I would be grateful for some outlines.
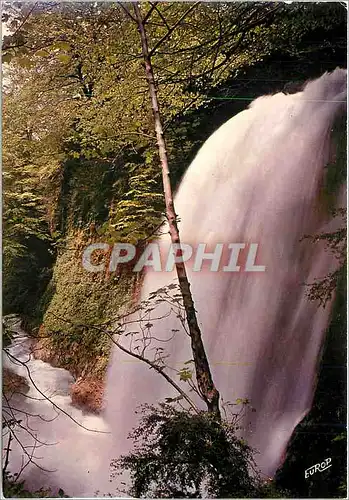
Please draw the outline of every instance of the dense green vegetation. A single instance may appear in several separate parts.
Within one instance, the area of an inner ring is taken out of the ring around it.
[[[32,328],[45,324],[45,332],[60,340],[54,345],[64,352],[73,345],[76,357],[61,360],[68,365],[88,355],[88,347],[94,344],[96,350],[106,353],[105,341],[92,331],[81,333],[81,328],[63,327],[60,318],[77,323],[103,322],[124,303],[125,290],[130,290],[133,277],[91,276],[80,265],[82,247],[95,240],[140,242],[152,235],[163,214],[162,190],[149,102],[143,73],[137,29],[118,4],[75,4],[60,6],[42,4],[33,10],[31,4],[7,5],[5,18],[16,34],[4,40],[4,62],[9,61],[5,86],[3,156],[5,174],[4,191],[4,313],[21,313]],[[217,126],[248,105],[248,100],[235,100],[241,96],[250,99],[263,93],[282,89],[287,82],[318,75],[325,69],[333,69],[343,58],[345,51],[345,16],[341,5],[320,5],[231,4],[223,6],[199,6],[162,42],[153,56],[174,185],[179,180],[200,145]],[[168,31],[163,19],[172,27],[185,12],[185,5],[160,4],[154,9],[149,20],[148,32],[151,47],[156,47]]]
[[[218,422],[207,412],[196,413],[175,409],[169,405],[163,404],[161,406],[144,408],[144,415],[141,425],[134,431],[133,436],[136,446],[134,451],[112,464],[117,472],[121,470],[130,470],[132,478],[132,487],[127,493],[136,498],[200,498],[205,494],[211,498],[268,498],[271,488],[270,482],[263,481],[259,476],[253,458],[253,450],[244,442],[236,437],[239,412],[229,421]],[[278,497],[287,495],[288,493],[274,490]]]
[[[3,306],[5,314],[19,313],[33,334],[40,336],[61,365],[80,375],[87,371],[99,379],[103,378],[110,348],[109,339],[93,327],[111,320],[130,303],[143,277],[129,272],[90,274],[81,265],[82,250],[89,244],[97,241],[137,243],[140,247],[155,236],[164,211],[161,178],[152,118],[137,29],[120,5],[115,3],[75,3],[5,3],[3,16],[13,35],[5,37],[3,42],[5,69],[3,121],[4,215],[3,237],[4,275]],[[340,3],[286,4],[244,3],[188,5],[180,3],[141,4],[143,13],[149,12],[148,32],[165,131],[174,188],[203,141],[223,122],[246,107],[255,96],[276,91],[292,92],[295,85],[346,63],[346,11]],[[333,438],[338,448],[338,461],[344,456],[342,434],[345,406],[342,395],[336,396],[336,369],[326,371],[325,365],[343,365],[344,325],[343,296],[339,293],[323,356],[313,411],[301,425],[290,445],[291,453],[280,475],[279,484],[297,495],[316,496],[324,491],[293,480],[294,476],[304,477],[303,472],[292,468],[292,456],[311,448],[304,466],[324,458]],[[343,490],[343,465],[333,468],[328,494],[340,495]],[[328,413],[337,417],[329,420],[337,433],[328,432],[325,443],[317,431]],[[331,169],[329,182],[338,184],[338,169]],[[346,147],[340,134],[339,146],[342,157]]]

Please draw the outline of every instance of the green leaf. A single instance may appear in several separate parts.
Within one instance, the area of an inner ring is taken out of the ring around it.
[[[49,55],[49,52],[45,50],[41,49],[42,50],[38,50],[35,54],[36,56],[41,57],[45,57]]]
[[[5,63],[10,63],[13,57],[13,54],[10,52],[5,53],[7,54],[2,55],[2,62]]]
[[[21,57],[17,59],[17,63],[23,68],[27,68],[28,69],[32,67],[33,65],[32,61],[27,57]]]
[[[55,49],[59,49],[67,51],[71,49],[71,47],[69,43],[62,41],[58,41],[60,42],[56,42],[51,46]]]
[[[181,381],[187,381],[192,379],[192,372],[189,370],[185,368],[183,368],[179,373],[179,377]]]
[[[72,58],[68,55],[62,54],[58,54],[57,57],[62,63],[69,63],[71,59]]]

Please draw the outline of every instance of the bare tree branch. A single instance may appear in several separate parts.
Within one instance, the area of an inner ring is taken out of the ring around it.
[[[188,396],[180,387],[164,370],[164,369],[155,362],[145,357],[144,353],[145,349],[143,349],[143,354],[138,354],[131,350],[126,348],[119,342],[114,339],[115,332],[109,332],[105,329],[94,325],[85,325],[81,323],[78,325],[69,320],[65,318],[60,318],[55,315],[55,317],[59,319],[70,324],[78,326],[84,326],[95,330],[107,336],[111,341],[114,344],[122,351],[131,356],[143,362],[149,366],[162,376],[171,386],[175,388],[177,392],[181,395],[196,412],[199,412],[198,408]],[[151,337],[146,340],[160,340],[153,337]],[[158,318],[152,318],[152,322],[155,319],[163,319],[163,316]],[[133,323],[138,322],[135,320],[126,323]],[[172,337],[166,340],[162,340],[163,342],[171,340]],[[143,322],[149,320],[143,319]],[[117,328],[120,329],[120,324]],[[121,325],[124,326],[125,322]],[[118,332],[117,335],[121,335]]]
[[[149,53],[149,59],[155,53],[158,47],[162,45],[162,44],[172,33],[189,14],[199,5],[200,5],[200,2],[195,2],[177,21],[172,27],[168,29],[168,31],[155,45],[151,50]],[[140,22],[144,28],[140,12],[138,7],[135,3],[134,8],[135,10],[136,6],[138,9],[139,15],[137,18],[138,26]]]
[[[118,2],[118,4],[123,10],[129,18],[135,22],[136,22],[136,20],[132,15],[128,7],[125,6],[122,2]]]
[[[14,38],[16,35],[27,21],[32,13],[36,7],[38,3],[39,2],[35,2],[31,9],[29,11],[24,18],[13,34],[10,35],[11,38]],[[17,45],[12,47],[8,46],[3,46],[2,50],[7,50],[10,48],[16,48],[17,46]]]
[[[146,15],[143,20],[143,25],[145,26],[152,13],[154,10],[155,9],[158,13],[157,4],[160,2],[150,2],[151,7],[150,9]]]
[[[101,431],[93,429],[89,429],[80,423],[66,411],[51,400],[46,394],[42,392],[33,379],[31,375],[30,370],[25,362],[21,361],[10,353],[8,349],[4,349],[8,357],[15,363],[25,367],[27,374],[28,378],[34,387],[43,397],[45,399],[52,404],[52,406],[60,412],[64,414],[80,427],[87,431],[106,434],[110,433],[106,431]]]

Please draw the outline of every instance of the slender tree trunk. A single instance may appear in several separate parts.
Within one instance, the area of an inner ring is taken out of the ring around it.
[[[220,419],[219,398],[219,393],[214,384],[202,339],[201,332],[197,320],[196,313],[184,262],[180,262],[176,264],[176,269],[182,296],[189,330],[198,386],[200,392],[207,406],[209,412],[213,413]],[[133,7],[141,40],[146,76],[148,83],[155,125],[159,155],[161,163],[164,193],[166,208],[166,215],[169,225],[171,240],[173,244],[180,244],[180,238],[177,223],[170,180],[170,175],[167,155],[158,101],[156,88],[150,54],[148,46],[147,37],[139,6],[136,2]]]

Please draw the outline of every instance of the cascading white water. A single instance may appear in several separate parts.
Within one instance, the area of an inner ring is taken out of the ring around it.
[[[8,471],[13,474],[22,471],[19,480],[25,480],[27,488],[32,490],[51,489],[52,494],[56,495],[59,489],[63,489],[70,496],[93,496],[101,486],[95,474],[100,449],[107,448],[110,437],[109,429],[101,417],[84,412],[71,404],[70,387],[75,381],[67,370],[53,367],[49,364],[34,358],[31,341],[16,324],[14,328],[16,333],[11,345],[3,356],[3,367],[25,378],[28,383],[28,390],[17,390],[3,397],[3,418],[9,421],[12,417],[21,421],[21,426],[14,426],[14,438],[11,443]],[[8,434],[3,437],[3,448],[8,446]]]
[[[224,400],[233,402],[238,398],[248,398],[256,411],[250,414],[245,431],[249,443],[259,451],[257,462],[265,474],[273,474],[294,428],[310,408],[313,392],[318,356],[329,317],[330,303],[324,310],[307,298],[304,284],[324,276],[336,266],[335,258],[325,250],[322,243],[299,242],[303,236],[329,230],[333,224],[321,206],[319,193],[330,154],[330,131],[337,112],[345,109],[346,91],[346,71],[338,69],[308,84],[303,91],[292,95],[278,94],[259,98],[247,109],[224,124],[204,144],[185,175],[175,199],[176,212],[180,219],[179,228],[182,242],[196,247],[200,243],[206,243],[211,252],[216,243],[259,243],[257,262],[266,266],[266,272],[246,272],[243,268],[247,252],[241,252],[240,272],[193,272],[191,260],[187,266],[188,276],[215,384]],[[107,381],[107,420],[112,429],[114,457],[129,451],[130,443],[125,437],[140,418],[133,413],[141,403],[151,403],[178,395],[161,376],[140,361],[133,360],[115,347]],[[171,356],[165,361],[170,367],[180,369],[192,357],[189,340],[175,314],[170,314],[171,305],[162,303],[144,319],[142,327],[151,322],[152,347],[161,346]],[[174,273],[149,270],[146,275],[140,299],[146,300],[150,293],[177,281]],[[166,261],[170,244],[169,235],[160,237],[161,255]],[[154,339],[168,339],[173,329],[179,330],[169,342],[158,342]],[[130,329],[135,332],[137,324],[133,324]],[[152,352],[148,349],[145,353],[150,357]],[[182,389],[189,390],[183,381]],[[125,336],[124,345],[130,347]],[[168,372],[178,380],[173,371]]]
[[[211,250],[216,243],[259,243],[257,263],[266,265],[266,272],[245,272],[246,250],[241,252],[240,272],[193,272],[188,263],[188,274],[202,332],[215,383],[225,401],[248,397],[256,411],[249,416],[245,432],[251,445],[261,452],[256,461],[267,475],[274,472],[293,429],[310,407],[319,352],[330,313],[330,304],[324,309],[307,299],[304,285],[326,274],[336,266],[335,258],[321,245],[299,240],[306,234],[314,234],[333,228],[335,224],[321,207],[320,188],[330,153],[330,131],[335,117],[346,98],[346,71],[338,69],[308,84],[303,92],[292,95],[279,94],[259,98],[245,111],[228,121],[208,139],[187,171],[175,199],[182,242],[194,246],[205,242]],[[37,451],[42,467],[56,472],[43,472],[30,464],[22,474],[32,488],[44,487],[63,488],[70,496],[94,496],[97,490],[104,494],[115,493],[108,472],[110,460],[129,450],[132,444],[125,438],[138,421],[134,411],[141,403],[152,403],[177,394],[171,386],[147,366],[114,349],[107,378],[106,399],[106,424],[102,418],[85,414],[71,405],[68,388],[73,381],[68,372],[29,357],[29,340],[18,337],[10,349],[11,353],[27,366],[36,386],[56,404],[86,428],[107,431],[110,427],[111,434],[88,432],[46,401],[32,384],[26,397],[17,396],[13,402],[19,416],[27,414],[27,422],[41,442],[58,443],[54,446],[43,446]],[[170,341],[159,343],[170,355],[166,363],[179,370],[192,356],[188,337],[173,313],[161,320],[152,320],[151,334],[158,339],[169,339],[172,329],[179,330]],[[142,289],[141,301],[158,288],[177,282],[174,272],[148,272]],[[14,473],[20,469],[22,451],[13,442],[10,467]],[[161,304],[147,317],[167,315],[169,306]],[[167,233],[160,240],[162,254],[166,256],[170,243]],[[20,432],[21,443],[33,445],[32,438],[24,430]],[[29,377],[24,364],[16,365],[5,359],[20,374]],[[58,418],[47,423],[34,415],[43,415],[47,420],[58,414]]]

